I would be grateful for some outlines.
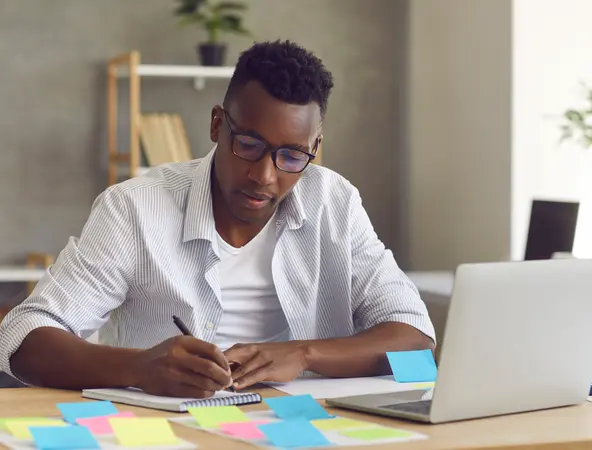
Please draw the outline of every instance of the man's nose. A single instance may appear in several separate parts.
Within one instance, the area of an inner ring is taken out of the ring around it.
[[[249,179],[259,185],[265,186],[268,185],[275,184],[277,180],[277,173],[276,168],[272,159],[271,153],[267,153],[262,159],[256,162],[252,163],[251,168],[249,174]]]

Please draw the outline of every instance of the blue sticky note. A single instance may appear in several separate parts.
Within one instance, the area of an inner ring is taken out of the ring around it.
[[[51,427],[34,427],[30,427],[30,432],[38,449],[43,450],[58,450],[99,449],[100,446],[87,427],[79,426]]]
[[[66,421],[73,424],[76,423],[76,419],[82,418],[99,417],[118,413],[118,411],[114,405],[109,401],[93,401],[91,402],[84,402],[62,403],[57,404],[57,406]]]
[[[274,411],[279,418],[286,420],[291,419],[301,418],[309,420],[323,419],[333,417],[310,395],[301,395],[297,396],[291,396],[268,398],[263,401]]]
[[[292,449],[304,447],[315,447],[332,445],[318,429],[307,420],[300,418],[278,422],[274,422],[267,424],[259,425],[258,428],[275,447],[284,448]]]
[[[402,383],[413,382],[413,383],[422,382],[431,382],[436,381],[437,373],[437,369],[432,351],[428,349],[426,350],[387,352],[388,359],[395,381]]]

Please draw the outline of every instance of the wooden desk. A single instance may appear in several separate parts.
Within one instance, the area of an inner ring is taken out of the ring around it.
[[[363,448],[378,450],[386,448],[404,450],[502,449],[507,450],[542,449],[549,450],[553,449],[576,450],[592,448],[592,402],[585,405],[515,415],[438,425],[426,425],[351,412],[339,409],[329,409],[334,413],[344,416],[361,418],[390,426],[417,431],[429,435],[429,439],[410,443],[394,444],[387,446],[367,446]],[[55,403],[84,400],[78,392],[32,388],[0,389],[0,417],[17,416],[53,416],[60,415]],[[217,449],[244,450],[253,450],[253,446],[174,424],[172,425],[179,436],[197,444],[201,450]],[[122,405],[119,409],[132,410],[139,416],[170,417],[176,414]],[[279,391],[271,389],[260,389],[261,395],[268,397],[282,395]],[[267,409],[264,404],[246,406],[246,410]],[[347,449],[355,450],[354,446]]]

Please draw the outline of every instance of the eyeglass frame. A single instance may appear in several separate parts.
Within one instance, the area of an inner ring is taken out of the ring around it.
[[[269,154],[270,152],[275,168],[285,173],[296,174],[303,172],[310,163],[311,161],[315,159],[318,148],[322,139],[322,134],[321,134],[315,138],[315,142],[312,147],[315,151],[315,153],[306,152],[304,150],[287,145],[273,146],[258,134],[256,135],[244,132],[239,132],[235,130],[236,123],[230,114],[223,108],[221,108],[227,123],[229,129],[231,140],[231,150],[234,155],[242,160],[256,163],[262,160],[268,152]],[[234,140],[237,134],[238,135],[246,136],[262,142],[266,146],[260,157],[255,160],[245,158],[237,154],[234,150]],[[288,171],[278,167],[276,160],[277,152],[282,149],[286,149],[296,151],[304,154],[308,156],[308,160],[305,166],[298,172]]]

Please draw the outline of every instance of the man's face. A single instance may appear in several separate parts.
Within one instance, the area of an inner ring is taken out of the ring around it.
[[[319,136],[321,119],[319,106],[315,103],[304,105],[294,105],[285,103],[270,96],[259,83],[250,82],[238,92],[225,110],[218,106],[213,108],[210,133],[212,141],[218,143],[214,159],[216,180],[223,197],[231,212],[236,218],[249,223],[266,222],[271,216],[276,206],[290,192],[303,173],[291,173],[281,170],[274,165],[271,153],[265,152],[263,157],[257,161],[250,161],[267,145],[283,149],[276,154],[276,164],[288,171],[298,170],[309,158],[304,152],[312,153],[316,151],[316,143]]]

